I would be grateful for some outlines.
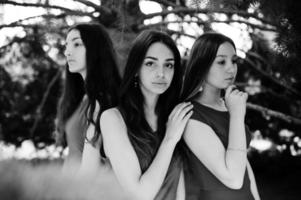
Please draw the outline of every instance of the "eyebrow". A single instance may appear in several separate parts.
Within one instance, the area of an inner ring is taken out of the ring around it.
[[[219,57],[228,57],[225,55],[217,55],[216,58]]]
[[[146,56],[145,59],[146,59],[159,60],[155,57],[149,56]],[[174,58],[169,58],[167,59],[165,60],[167,61],[174,61]]]
[[[216,58],[218,57],[222,57],[223,58],[228,56],[226,55],[217,55]],[[235,53],[232,57],[238,57]]]
[[[79,37],[74,37],[71,41],[77,40],[78,39],[82,39]]]
[[[74,40],[80,39],[81,41],[81,38],[79,37],[75,37],[70,40],[72,41],[76,41]],[[68,43],[66,40],[66,45]]]

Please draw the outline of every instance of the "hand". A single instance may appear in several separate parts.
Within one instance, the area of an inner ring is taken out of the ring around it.
[[[248,96],[248,94],[237,89],[236,89],[234,85],[230,85],[226,90],[225,95],[225,103],[228,110],[230,114],[230,116],[240,116],[244,117],[246,112],[246,104]]]
[[[192,110],[193,106],[190,102],[185,102],[177,105],[169,115],[166,130],[165,139],[170,140],[171,140],[177,143],[183,135],[184,129],[187,123],[193,112]]]

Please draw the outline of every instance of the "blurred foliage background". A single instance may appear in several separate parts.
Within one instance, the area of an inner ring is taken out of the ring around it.
[[[66,32],[69,26],[79,22],[94,22],[103,24],[110,33],[117,51],[121,74],[131,42],[140,30],[151,28],[167,31],[177,43],[185,61],[194,39],[206,31],[215,30],[231,36],[233,40],[241,44],[238,49],[240,58],[237,85],[249,93],[248,108],[246,122],[254,134],[252,149],[250,155],[258,175],[259,182],[265,178],[259,175],[270,171],[269,178],[274,178],[274,174],[284,173],[283,178],[289,175],[281,169],[300,170],[301,142],[301,13],[301,2],[297,0],[157,0],[149,1],[131,0],[0,0],[0,140],[6,144],[12,144],[18,147],[26,140],[31,140],[37,149],[42,149],[54,143],[53,137],[57,103],[61,91],[65,61],[63,53]],[[35,12],[30,16],[11,21],[5,20],[11,10],[17,12]],[[290,176],[290,180],[301,176],[299,172]],[[273,185],[273,179],[268,183]],[[267,192],[274,193],[272,189]]]

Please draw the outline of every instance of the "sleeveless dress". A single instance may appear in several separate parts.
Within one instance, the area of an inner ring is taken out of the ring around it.
[[[174,151],[169,167],[164,180],[161,187],[156,196],[153,200],[175,200],[177,195],[177,190],[181,172],[182,168],[183,170],[183,165],[182,158],[180,154],[180,151],[176,148]],[[148,140],[144,140],[149,142],[151,147],[157,151],[153,151],[153,152],[157,152],[158,147],[159,148],[160,144],[161,143],[157,144],[156,143]],[[138,158],[141,169],[142,169],[142,165],[143,161],[145,161],[143,157],[139,156],[137,156]],[[124,116],[122,110],[119,106],[118,109],[121,114],[123,118]],[[133,147],[136,153],[137,152],[137,148],[136,150],[134,145]],[[158,134],[158,132],[154,132],[151,134]],[[150,161],[148,164],[147,162],[147,166],[151,165]],[[155,156],[154,154],[153,157]]]
[[[181,170],[183,169],[182,161],[178,151],[175,150],[169,167],[165,178],[163,183],[160,189],[155,198],[155,200],[175,200],[177,195],[177,190],[179,182]]]
[[[199,160],[189,148],[184,144],[185,151],[184,170],[185,183],[186,195],[186,200],[254,200],[253,196],[250,189],[250,181],[247,170],[246,171],[244,177],[243,185],[241,189],[231,189],[226,186],[215,177]],[[197,102],[193,101],[194,109],[193,107],[194,113],[190,119],[193,119],[204,123],[211,127],[214,131],[221,141],[224,147],[226,148],[228,144],[229,117],[229,113],[226,111],[219,111],[203,105]],[[246,130],[247,144],[249,145],[251,139],[249,130],[246,126]]]
[[[85,139],[87,128],[87,119],[85,115],[85,111],[88,104],[87,98],[80,103],[80,104],[68,120],[65,127],[66,139],[69,150],[67,157],[65,159],[64,164],[64,168],[69,171],[76,171],[80,165],[82,159],[82,155],[84,146]]]
[[[64,169],[68,171],[70,173],[74,173],[79,169],[82,159],[83,150],[85,141],[86,142],[88,142],[86,138],[86,132],[88,127],[87,123],[87,119],[85,115],[85,111],[88,105],[88,100],[89,99],[85,98],[83,100],[67,122],[66,125],[65,130],[67,143],[69,150],[67,157],[65,159],[64,165]],[[106,157],[104,153],[102,142],[102,138],[100,136],[99,143],[101,144],[100,151],[100,158],[101,167],[104,169],[108,168],[109,170],[111,167],[109,160]]]

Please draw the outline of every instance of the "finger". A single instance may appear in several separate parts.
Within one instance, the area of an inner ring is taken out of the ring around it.
[[[193,109],[193,105],[189,105],[187,106],[180,111],[182,112],[179,112],[178,119],[181,120]]]
[[[186,124],[192,115],[193,114],[193,110],[192,110],[186,115],[184,116],[186,117],[184,117],[182,122]]]
[[[239,96],[243,96],[244,94],[244,92],[239,91],[238,94]]]
[[[185,110],[185,109],[190,107],[191,106],[193,105],[189,102],[190,103],[186,103],[180,107],[178,109],[175,113],[173,117],[174,118],[179,117],[183,110]]]
[[[236,85],[231,85],[226,89],[225,93],[225,97],[228,97],[231,92],[235,86]]]
[[[236,89],[235,89],[231,91],[229,95],[238,95],[240,91]]]
[[[169,115],[169,119],[170,118],[174,115],[178,108],[180,106],[186,102],[182,102],[184,103],[180,103],[175,106],[172,111]]]
[[[244,91],[243,96],[247,102],[248,97],[248,93],[245,93]]]
[[[186,105],[187,105],[187,102],[183,102],[183,103],[178,104],[172,111],[169,115],[168,119],[173,119],[176,114],[178,113],[179,109],[180,109]]]

